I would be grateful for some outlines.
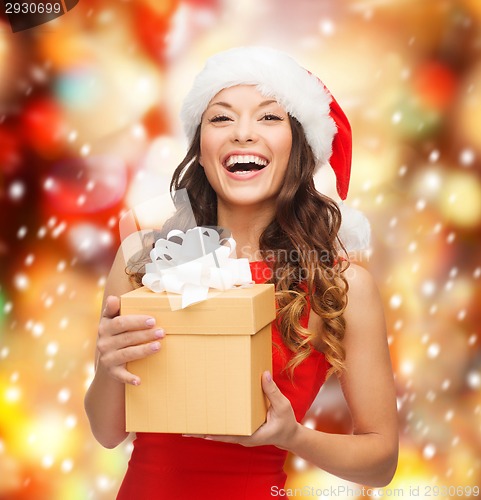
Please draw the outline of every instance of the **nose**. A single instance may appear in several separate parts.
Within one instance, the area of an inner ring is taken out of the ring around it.
[[[250,118],[245,117],[238,120],[233,128],[233,141],[239,143],[246,143],[255,142],[257,139],[257,134],[255,130],[255,125]]]

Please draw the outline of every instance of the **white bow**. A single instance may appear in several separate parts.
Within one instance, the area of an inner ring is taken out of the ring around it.
[[[214,229],[203,227],[196,227],[185,232],[178,230],[173,230],[168,233],[167,238],[157,240],[150,254],[151,263],[146,264],[146,273],[142,279],[142,283],[152,291],[158,293],[165,291],[182,295],[180,308],[184,308],[192,304],[206,299],[210,287],[223,291],[238,286],[252,286],[253,282],[248,259],[244,258],[238,259],[230,257],[235,254],[236,243],[233,238],[226,238],[220,239],[219,233]],[[171,306],[174,310],[179,308],[171,301]]]

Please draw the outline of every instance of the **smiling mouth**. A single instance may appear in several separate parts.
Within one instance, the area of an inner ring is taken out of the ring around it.
[[[224,163],[224,167],[230,172],[239,175],[244,175],[248,174],[252,172],[259,171],[265,168],[269,163],[266,159],[253,155],[233,155],[228,157]]]

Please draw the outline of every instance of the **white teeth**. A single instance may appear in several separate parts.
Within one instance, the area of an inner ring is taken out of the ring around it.
[[[229,157],[225,163],[225,167],[229,167],[237,163],[243,164],[244,163],[254,163],[261,166],[265,166],[269,163],[265,159],[252,155],[233,155]]]

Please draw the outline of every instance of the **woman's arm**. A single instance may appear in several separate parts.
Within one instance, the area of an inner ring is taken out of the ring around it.
[[[125,272],[125,265],[122,252],[119,251],[108,277],[104,295],[103,311],[98,331],[96,358],[96,372],[85,398],[85,409],[90,422],[92,432],[97,440],[105,447],[112,448],[121,443],[128,435],[125,429],[125,383],[140,384],[140,379],[126,370],[126,363],[156,353],[160,348],[160,340],[164,335],[162,329],[156,328],[153,318],[145,315],[133,315],[119,316],[120,304],[120,295],[133,289]]]
[[[291,452],[330,473],[349,481],[376,487],[384,486],[390,482],[396,469],[398,452],[398,434],[395,390],[387,342],[382,304],[376,287],[369,273],[359,266],[351,265],[348,271],[349,279],[348,305],[345,312],[346,328],[344,343],[346,353],[345,372],[340,379],[344,395],[352,416],[353,434],[349,435],[332,434],[310,429],[296,422],[290,402],[280,391],[266,371],[262,379],[263,389],[271,404],[268,411],[267,422],[251,436],[246,438],[209,436],[213,440],[236,442],[248,446],[272,444]]]
[[[371,275],[360,266],[351,265],[347,272],[349,287],[347,308],[345,312],[346,328],[344,343],[346,352],[345,371],[340,378],[341,386],[352,417],[353,435],[336,435],[315,431],[299,425],[289,446],[290,451],[329,472],[350,481],[373,486],[384,486],[390,482],[396,469],[398,452],[398,428],[395,390],[387,342],[384,315],[380,297]]]

